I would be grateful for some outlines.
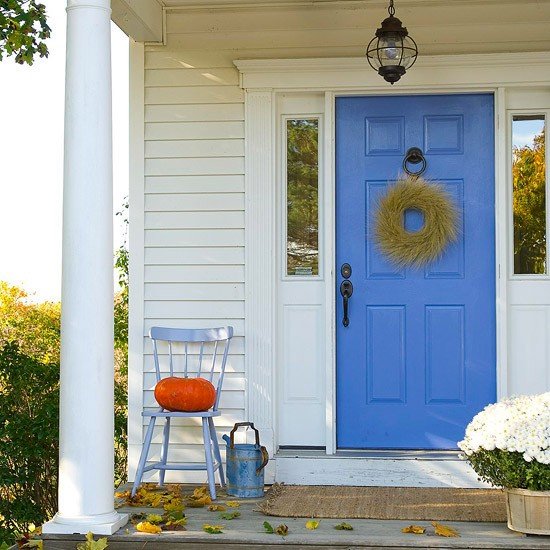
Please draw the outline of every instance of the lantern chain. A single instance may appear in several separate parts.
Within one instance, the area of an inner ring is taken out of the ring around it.
[[[389,15],[393,17],[395,13],[394,2],[394,0],[390,0],[388,10]]]

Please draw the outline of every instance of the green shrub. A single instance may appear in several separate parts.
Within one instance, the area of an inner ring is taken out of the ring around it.
[[[522,453],[505,451],[497,449],[491,451],[480,450],[469,455],[467,459],[476,473],[485,481],[499,487],[520,488],[538,491],[550,491],[550,465],[540,463],[535,460],[526,463]]]
[[[22,352],[17,342],[7,342],[0,349],[0,539],[12,540],[13,531],[25,532],[31,523],[38,524],[55,513],[57,506],[58,434],[59,400],[59,364],[40,361]]]

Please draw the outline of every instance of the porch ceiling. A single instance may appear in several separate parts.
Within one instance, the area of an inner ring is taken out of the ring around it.
[[[127,35],[139,42],[157,43],[194,49],[212,49],[214,42],[218,49],[235,50],[249,47],[245,55],[256,57],[272,57],[271,52],[258,50],[271,47],[267,38],[265,46],[252,37],[261,27],[293,36],[283,50],[272,54],[284,57],[346,57],[363,55],[365,41],[384,15],[388,0],[112,0],[113,19]],[[472,53],[546,51],[550,50],[550,0],[399,0],[397,4],[398,16],[407,24],[424,55],[460,53]],[[270,35],[271,42],[279,44],[279,38]],[[192,39],[203,36],[203,42]]]

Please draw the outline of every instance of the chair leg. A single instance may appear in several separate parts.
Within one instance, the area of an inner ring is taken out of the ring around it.
[[[214,456],[219,465],[219,469],[218,470],[220,479],[220,483],[221,487],[225,487],[225,477],[223,468],[223,464],[220,451],[219,446],[217,435],[213,419],[212,417],[209,417],[208,420],[210,435],[212,441]]]
[[[171,418],[166,416],[166,421],[164,426],[163,435],[163,439],[161,451],[161,460],[160,460],[163,465],[166,465],[167,461],[170,431],[170,424]],[[166,471],[165,469],[159,469],[159,486],[162,487],[164,483]]]
[[[151,442],[154,428],[156,420],[156,416],[152,416],[150,420],[145,439],[143,445],[142,450],[138,464],[136,475],[131,494],[132,498],[136,493],[138,488],[141,482]]]
[[[215,479],[214,474],[214,470],[211,441],[208,422],[207,418],[203,417],[202,420],[203,436],[208,480],[209,489],[212,500],[216,499]]]

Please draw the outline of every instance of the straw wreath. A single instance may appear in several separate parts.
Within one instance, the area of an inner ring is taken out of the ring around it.
[[[399,267],[410,266],[421,267],[437,259],[449,244],[458,238],[458,210],[451,198],[441,185],[429,182],[419,177],[401,177],[379,202],[375,219],[375,235],[382,251]],[[415,232],[407,231],[404,226],[405,210],[414,209],[423,212],[424,224],[420,230]]]

